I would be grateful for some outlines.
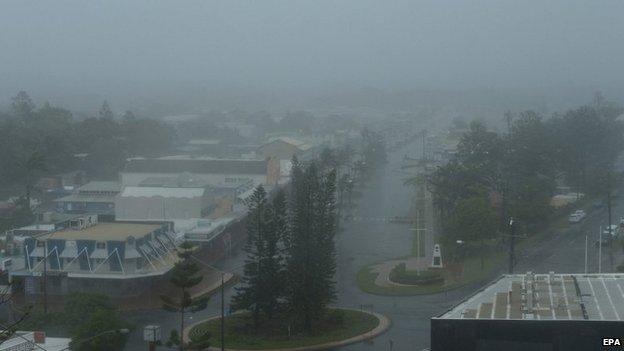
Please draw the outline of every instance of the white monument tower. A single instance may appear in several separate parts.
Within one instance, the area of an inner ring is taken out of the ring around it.
[[[436,268],[442,268],[443,266],[441,251],[439,244],[435,244],[433,250],[432,262],[431,267]]]

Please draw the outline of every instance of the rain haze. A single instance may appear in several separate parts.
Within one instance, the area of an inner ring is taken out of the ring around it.
[[[588,1],[388,1],[351,1],[187,1],[181,2],[143,1],[54,1],[4,1],[0,14],[1,31],[0,42],[0,96],[5,102],[17,88],[30,91],[34,96],[81,105],[70,97],[90,95],[112,99],[122,108],[139,98],[162,97],[201,91],[230,95],[260,94],[286,104],[296,97],[308,103],[313,98],[332,94],[374,89],[391,92],[426,90],[459,91],[513,91],[524,95],[558,97],[558,101],[599,90],[620,100],[624,76],[621,64],[624,58],[624,46],[622,42],[624,4],[619,1],[592,2]]]
[[[624,128],[624,0],[484,1],[259,0],[237,1],[60,0],[56,1],[0,0],[0,350],[92,351],[291,350],[390,351],[597,351],[624,346]]]

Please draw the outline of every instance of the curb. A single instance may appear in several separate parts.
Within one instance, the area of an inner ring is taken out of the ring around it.
[[[325,350],[360,342],[376,337],[386,332],[392,324],[389,318],[379,313],[350,308],[334,307],[334,309],[351,310],[366,313],[377,317],[379,322],[377,326],[371,330],[363,334],[357,335],[347,339],[320,344],[290,348],[268,349],[233,349],[227,348],[226,351],[310,351]],[[183,334],[183,340],[188,342],[188,335],[191,329],[197,325],[213,319],[219,319],[221,316],[214,316],[195,323],[185,328]],[[211,347],[205,350],[214,351],[220,351],[220,347]]]

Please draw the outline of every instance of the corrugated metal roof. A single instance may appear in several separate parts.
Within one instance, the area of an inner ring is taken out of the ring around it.
[[[193,159],[167,159],[160,158],[156,159],[130,159],[124,168],[124,172],[131,173],[181,173],[186,172],[202,174],[267,174],[267,162],[264,160],[221,160]]]
[[[624,274],[535,274],[532,280],[521,274],[503,276],[479,292],[440,316],[440,319],[526,319],[528,315],[531,319],[552,320],[611,320],[620,321],[624,320]],[[530,304],[528,295],[532,296]]]
[[[78,188],[79,192],[85,191],[86,192],[93,192],[97,191],[106,192],[117,192],[121,190],[121,186],[120,182],[116,181],[91,181],[86,184]]]
[[[205,188],[182,188],[160,187],[142,187],[126,186],[120,196],[123,197],[154,197],[177,198],[191,198],[202,197],[205,192]]]
[[[54,199],[53,202],[84,202],[107,203],[113,203],[116,196],[98,195],[89,195],[77,194],[73,194],[58,199]]]

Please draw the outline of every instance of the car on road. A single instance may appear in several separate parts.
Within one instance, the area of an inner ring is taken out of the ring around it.
[[[583,220],[586,216],[586,212],[583,210],[576,210],[569,216],[568,221],[570,223],[577,223]]]
[[[618,236],[620,232],[620,227],[617,225],[611,225],[611,229],[610,231],[608,227],[603,229],[603,236],[607,236],[611,235],[614,238],[618,237]]]

